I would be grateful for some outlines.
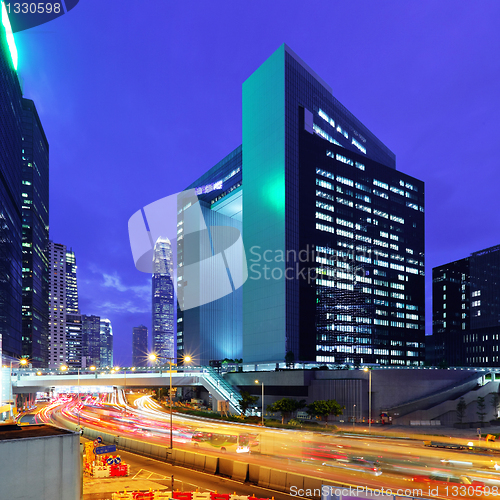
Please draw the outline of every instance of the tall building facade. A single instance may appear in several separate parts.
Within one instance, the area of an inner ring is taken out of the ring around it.
[[[148,364],[148,331],[147,326],[141,325],[137,327],[133,327],[132,338],[132,366],[141,367],[146,367]]]
[[[158,238],[154,247],[152,286],[153,329],[152,336],[152,351],[161,359],[176,359],[175,342],[174,306],[173,267],[173,257],[171,244],[168,238]]]
[[[395,155],[332,95],[332,89],[284,44],[244,82],[242,104],[242,144],[239,150],[241,166],[240,200],[241,209],[239,214],[249,271],[240,303],[235,294],[228,303],[242,323],[234,323],[232,338],[241,340],[241,356],[245,363],[282,362],[290,352],[295,360],[325,363],[377,363],[383,365],[418,366],[424,363],[424,182],[396,170]],[[203,321],[189,323],[189,310],[182,315],[182,346],[197,345],[211,357],[218,342],[220,311],[207,304],[203,312],[207,314]],[[190,186],[217,186],[218,192],[197,191],[205,219],[217,218],[216,209],[232,197],[220,189],[219,174],[214,167]],[[202,336],[211,347],[201,346],[198,338],[207,322],[212,322],[211,330]],[[178,246],[180,261],[190,251],[184,239]],[[179,207],[179,223],[189,215],[191,207]],[[232,225],[227,219],[215,221],[214,225]]]
[[[67,246],[49,241],[49,315],[49,325],[48,366],[53,369],[57,369],[62,365],[66,363],[67,354],[66,347],[66,247]]]
[[[429,362],[434,365],[442,359],[450,366],[497,366],[500,361],[500,245],[472,253],[469,257],[440,266],[433,269],[433,333],[431,341],[433,348],[429,353]]]
[[[93,315],[82,315],[82,354],[86,368],[91,366],[100,367],[101,356],[101,352],[100,348],[101,342],[100,317]]]
[[[22,92],[17,73],[17,51],[6,13],[5,5],[1,1],[0,46],[0,332],[3,344],[3,352],[7,355],[18,358],[23,354],[22,333],[22,212],[21,190],[22,183],[22,153],[23,115]]]
[[[22,269],[23,291],[22,318],[23,332],[23,355],[29,359],[34,367],[46,367],[48,359],[48,284],[49,278],[48,255],[49,227],[49,145],[33,101],[22,98],[23,108],[22,175],[22,244],[23,264]]]
[[[242,149],[241,145],[188,187],[198,193],[198,206],[184,206],[183,198],[179,197],[177,255],[177,281],[180,286],[185,280],[184,269],[188,266],[213,256],[214,228],[221,226],[234,228],[241,232],[242,228]],[[218,299],[193,308],[185,308],[183,293],[178,293],[177,326],[177,350],[179,359],[188,354],[197,365],[208,365],[213,360],[242,358],[242,302],[243,292],[241,287]],[[209,283],[204,283],[203,287],[210,287],[211,283],[220,282],[220,276],[209,276]],[[202,226],[207,228],[200,233],[200,214],[203,218]]]
[[[66,341],[67,365],[73,368],[86,368],[86,363],[83,354],[83,328],[82,319],[79,308],[77,278],[77,266],[75,253],[70,249],[66,254]]]
[[[100,321],[100,366],[102,367],[106,366],[113,367],[113,334],[111,322],[109,319],[101,318]]]

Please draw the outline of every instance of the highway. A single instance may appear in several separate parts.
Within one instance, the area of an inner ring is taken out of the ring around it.
[[[273,430],[252,425],[226,423],[173,413],[173,447],[194,451],[199,450],[208,455],[232,457],[237,460],[329,480],[340,484],[379,489],[388,487],[395,493],[418,497],[441,498],[500,496],[500,467],[496,465],[500,456],[425,447],[422,441],[363,435],[334,435],[323,432],[307,432],[299,430]],[[137,396],[130,406],[121,392],[108,403],[104,398],[85,397],[81,402],[76,396],[61,398],[40,409],[34,417],[36,421],[49,422],[55,412],[76,423],[79,418],[82,425],[141,440],[170,446],[170,415],[148,395]]]

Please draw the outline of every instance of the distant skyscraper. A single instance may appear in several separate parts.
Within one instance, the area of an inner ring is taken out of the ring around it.
[[[49,273],[48,268],[49,214],[49,146],[35,106],[32,100],[23,99],[22,181],[22,244],[23,264],[22,268],[23,290],[23,321],[23,355],[28,357],[34,367],[45,367],[48,362],[48,317],[49,313],[48,290]]]
[[[450,366],[498,366],[500,362],[500,245],[472,253],[470,257],[446,264],[433,269],[433,336],[429,339],[433,349],[428,350],[429,361],[434,364],[444,361]]]
[[[113,335],[111,323],[110,319],[100,318],[100,366],[113,366]]]
[[[82,354],[85,360],[85,366],[88,367],[92,366],[101,367],[100,361],[101,357],[100,345],[101,345],[100,317],[92,315],[82,315]]]
[[[152,298],[153,316],[152,351],[160,358],[175,358],[174,301],[173,272],[173,258],[171,244],[168,238],[158,238],[154,248],[153,266],[154,273],[152,279]]]
[[[146,326],[142,325],[133,328],[132,351],[132,366],[144,367],[148,365],[148,330]]]
[[[57,369],[66,362],[66,246],[50,241],[49,244],[49,367]]]
[[[66,252],[66,340],[67,364],[74,368],[84,367],[86,366],[83,360],[83,341],[82,318],[80,314],[78,298],[77,275],[77,269],[75,253],[71,250]]]
[[[22,142],[23,118],[22,93],[17,74],[17,53],[13,39],[7,40],[7,26],[0,22],[0,335],[2,335],[4,354],[19,358],[23,352],[22,345],[22,214],[21,188],[22,184]],[[7,19],[1,19],[7,24]]]
[[[66,299],[67,303],[66,305],[68,314],[80,314],[79,305],[77,281],[77,267],[75,253],[71,250],[66,252]]]

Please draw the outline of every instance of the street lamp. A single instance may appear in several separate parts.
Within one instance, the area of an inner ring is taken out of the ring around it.
[[[262,389],[261,400],[262,408],[261,412],[261,416],[262,426],[264,426],[264,382],[261,382]],[[258,384],[260,383],[259,380],[255,380],[255,383]]]
[[[173,447],[173,431],[172,412],[173,414],[172,405],[172,365],[177,365],[173,361],[175,358],[159,356],[152,352],[147,358],[152,362],[154,362],[161,358],[168,360],[169,368],[169,379],[170,383],[169,396],[170,420],[170,449],[174,448]],[[189,362],[191,358],[187,355],[184,360]]]
[[[371,371],[368,367],[364,367],[364,371],[369,373],[369,433],[371,433],[371,429],[372,409],[372,375]]]
[[[355,410],[356,404],[354,404],[353,407],[353,430],[355,427]]]

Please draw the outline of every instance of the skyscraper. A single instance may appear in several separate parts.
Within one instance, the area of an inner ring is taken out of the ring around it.
[[[168,238],[158,238],[154,247],[152,289],[153,324],[152,341],[152,350],[157,355],[160,360],[168,358],[175,359],[176,355],[175,348],[174,305],[173,268],[173,258],[171,244]]]
[[[74,368],[85,367],[83,352],[83,340],[82,319],[79,308],[77,280],[77,270],[76,257],[72,249],[66,252],[66,341],[67,363],[69,366]]]
[[[472,253],[469,257],[433,268],[433,334],[431,340],[433,350],[429,352],[429,361],[433,364],[443,360],[450,366],[497,366],[500,361],[500,245]]]
[[[22,168],[21,157],[22,147],[23,116],[22,93],[17,74],[17,51],[3,1],[1,6],[0,41],[0,334],[2,338],[4,354],[14,357],[20,357],[23,351],[22,342],[22,209],[21,194]]]
[[[208,303],[198,310],[206,316],[199,322],[189,310],[182,315],[182,346],[197,345],[205,351],[200,357],[218,353],[221,318],[228,316],[228,307],[243,321],[234,323],[232,339],[242,338],[241,356],[246,363],[283,362],[290,353],[296,360],[326,363],[378,363],[384,365],[419,366],[424,360],[424,182],[396,170],[395,155],[332,95],[332,89],[289,48],[284,44],[244,82],[242,104],[242,145],[238,150],[241,174],[238,197],[224,185],[230,172],[219,168],[238,156],[236,151],[189,186],[200,187],[200,206],[207,225],[230,225],[233,211],[240,218],[249,271],[241,302],[237,300],[237,289],[222,309]],[[192,206],[180,206],[178,224],[189,216]],[[178,245],[183,251],[182,259],[190,250],[185,240]],[[216,220],[221,214],[229,218]]]
[[[110,319],[100,318],[100,367],[108,366],[113,367],[113,335],[111,323]]]
[[[49,368],[57,369],[66,362],[66,246],[50,241],[49,244],[49,344]]]
[[[148,362],[148,330],[146,326],[142,325],[133,328],[132,343],[132,366],[143,367],[147,366]]]
[[[101,367],[100,360],[101,362],[101,349],[100,351],[101,341],[100,318],[101,317],[93,315],[82,315],[82,355],[85,361],[84,362],[86,367],[94,366],[97,367]]]
[[[34,367],[45,367],[48,361],[48,283],[49,279],[48,258],[49,223],[49,146],[35,106],[33,101],[22,98],[23,108],[22,175],[22,244],[23,264],[22,268],[23,290],[23,303],[22,307],[23,319],[23,355],[29,358]]]

